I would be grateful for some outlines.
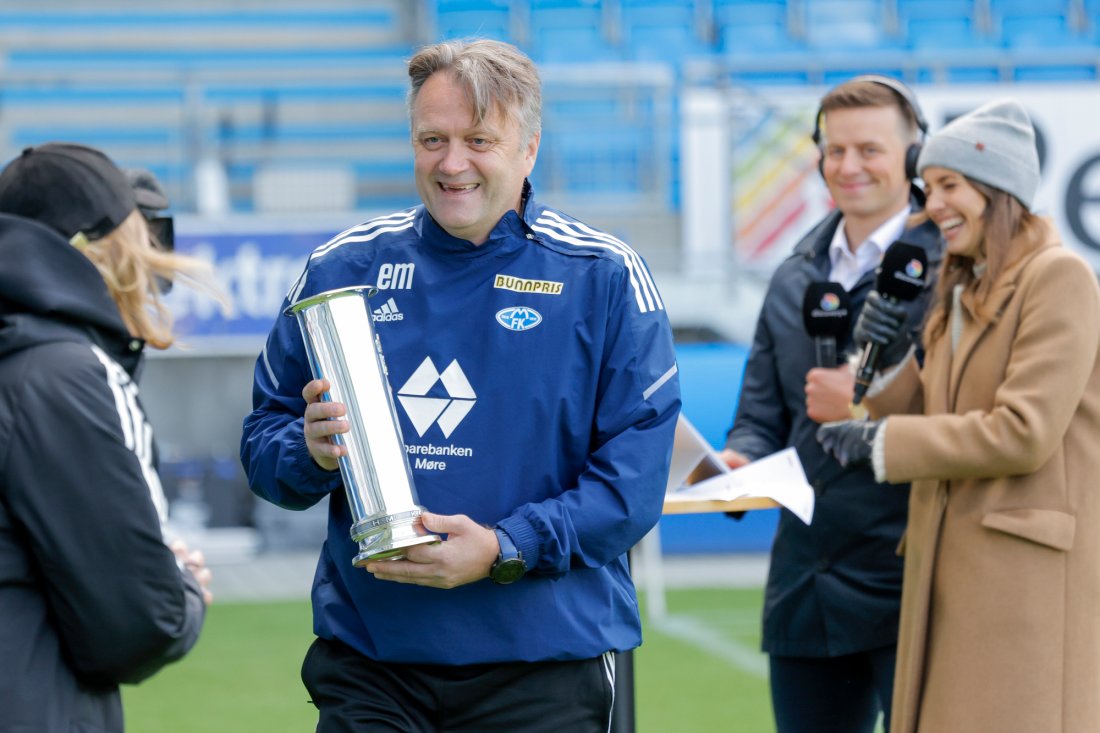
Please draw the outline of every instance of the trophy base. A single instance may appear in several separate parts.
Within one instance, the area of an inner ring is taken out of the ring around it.
[[[360,567],[371,561],[392,560],[405,558],[407,548],[420,544],[440,542],[440,537],[427,531],[420,520],[421,509],[415,510],[379,516],[358,522],[351,528],[352,539],[358,543],[360,551],[353,559],[353,566]]]

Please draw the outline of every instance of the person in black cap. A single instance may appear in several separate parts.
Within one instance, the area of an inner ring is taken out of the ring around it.
[[[167,251],[174,251],[174,219],[170,216],[165,216],[162,212],[170,207],[170,202],[161,184],[150,170],[139,168],[127,168],[123,170],[134,191],[137,207],[144,217],[149,228],[151,237],[156,245]]]
[[[164,189],[151,171],[141,168],[127,168],[122,170],[133,188],[138,209],[145,219],[152,243],[165,251],[171,252],[175,250],[174,231],[174,219],[170,216],[163,215],[162,211],[171,205]],[[160,294],[166,294],[172,290],[172,280],[159,276],[156,280]]]
[[[156,451],[135,380],[146,342],[162,349],[172,343],[171,317],[161,301],[155,279],[184,279],[216,294],[211,275],[202,263],[153,247],[138,201],[148,200],[102,152],[78,144],[51,143],[27,149],[0,172],[0,605],[4,617],[0,630],[0,729],[48,733],[77,730],[123,731],[123,719],[118,684],[139,682],[188,652],[198,637],[209,601],[210,573],[199,554],[165,536],[166,504],[156,469]]]

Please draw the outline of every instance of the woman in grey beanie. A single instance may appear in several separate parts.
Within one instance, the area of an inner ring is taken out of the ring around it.
[[[1100,496],[1096,486],[1100,462],[1100,288],[1089,265],[1062,246],[1052,223],[1030,212],[1040,175],[1033,130],[1026,112],[1014,99],[991,102],[951,122],[927,142],[918,163],[927,191],[926,213],[944,233],[947,250],[924,332],[926,355],[923,366],[912,355],[891,373],[877,377],[867,401],[872,421],[824,424],[818,434],[827,449],[853,462],[870,461],[880,481],[912,482],[908,527],[904,540],[905,570],[891,731],[895,733],[954,731],[1010,733],[1095,730],[1100,714]],[[868,299],[855,333],[881,346],[896,346],[906,331],[892,303]]]

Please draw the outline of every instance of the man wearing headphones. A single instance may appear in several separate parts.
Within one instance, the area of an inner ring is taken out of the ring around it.
[[[888,730],[902,579],[902,560],[896,553],[906,522],[908,486],[877,484],[868,468],[844,468],[822,450],[814,435],[820,422],[850,418],[854,376],[848,364],[822,364],[800,315],[808,285],[830,281],[840,284],[850,297],[850,325],[855,323],[866,296],[874,289],[875,270],[888,246],[897,240],[925,248],[932,272],[939,262],[942,240],[930,221],[910,229],[906,219],[923,205],[922,191],[911,184],[926,122],[909,88],[889,77],[863,75],[835,87],[822,98],[813,136],[821,151],[820,172],[837,207],[807,233],[773,275],[759,317],[734,424],[723,457],[734,467],[794,445],[817,495],[814,522],[808,526],[783,509],[772,548],[763,615],[763,650],[768,653],[772,702],[778,733],[824,732],[871,733],[881,710]],[[908,322],[917,344],[927,296],[908,303]],[[837,343],[840,352],[855,350],[850,327]]]

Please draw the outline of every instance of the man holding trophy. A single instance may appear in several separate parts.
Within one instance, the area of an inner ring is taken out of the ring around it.
[[[671,331],[660,296],[642,259],[626,244],[536,201],[528,181],[540,143],[541,84],[532,62],[508,43],[452,41],[424,48],[411,58],[409,104],[417,186],[423,205],[353,227],[314,251],[284,305],[294,318],[278,318],[255,370],[254,410],[244,423],[242,458],[252,488],[259,496],[291,509],[303,509],[329,496],[329,528],[312,591],[316,639],[303,664],[302,678],[320,712],[319,731],[607,731],[613,702],[614,656],[640,644],[640,618],[625,553],[659,520],[680,399]]]

